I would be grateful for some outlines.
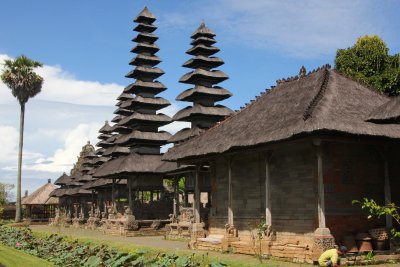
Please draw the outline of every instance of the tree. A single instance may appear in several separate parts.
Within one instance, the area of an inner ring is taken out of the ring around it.
[[[15,222],[19,222],[22,220],[21,199],[21,175],[22,159],[23,139],[25,106],[29,99],[38,94],[41,90],[44,79],[33,71],[34,68],[43,66],[40,62],[34,61],[23,55],[13,60],[4,60],[4,69],[0,77],[3,82],[10,88],[14,97],[16,97],[20,105],[20,118],[19,141],[18,166],[17,189],[16,212]]]
[[[11,196],[11,192],[10,192],[14,187],[14,185],[10,184],[5,184],[0,182],[0,206],[2,206],[8,203]]]
[[[338,49],[336,54],[335,63],[335,69],[361,82],[371,86],[377,90],[390,96],[400,95],[400,54],[391,55],[387,54],[389,50],[385,42],[378,35],[370,36],[359,37],[355,45],[346,49]]]

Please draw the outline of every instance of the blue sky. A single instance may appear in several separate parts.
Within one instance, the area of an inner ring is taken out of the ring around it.
[[[176,82],[188,71],[180,66],[190,57],[184,53],[190,46],[190,36],[203,19],[216,33],[217,45],[221,50],[217,55],[226,61],[220,68],[231,77],[221,85],[233,92],[234,96],[223,103],[233,109],[237,109],[281,78],[296,75],[302,64],[309,70],[327,63],[333,64],[336,49],[351,46],[359,36],[377,34],[385,40],[392,54],[400,52],[400,40],[398,36],[400,1],[390,0],[383,1],[355,0],[322,1],[318,0],[295,1],[241,0],[207,0],[189,1],[179,0],[91,1],[65,0],[55,1],[5,0],[2,4],[0,19],[0,61],[23,54],[44,63],[45,67],[37,71],[46,78],[41,94],[29,101],[27,108],[23,181],[23,189],[33,190],[50,178],[55,179],[64,171],[69,171],[86,139],[96,143],[97,131],[105,119],[111,120],[116,97],[131,81],[123,76],[132,69],[128,64],[133,55],[129,52],[134,44],[130,40],[135,36],[133,19],[145,5],[157,16],[158,29],[155,33],[160,37],[157,43],[161,49],[158,54],[163,61],[159,66],[167,73],[159,78],[169,89],[161,94],[174,104],[166,111],[171,115],[186,104],[173,101],[177,95],[189,86]],[[19,112],[18,105],[6,87],[0,83],[0,145],[4,149],[0,159],[0,182],[16,183],[16,154]],[[173,132],[183,125],[172,124],[166,128]]]

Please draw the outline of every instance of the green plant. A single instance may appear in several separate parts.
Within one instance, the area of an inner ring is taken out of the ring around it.
[[[354,200],[353,199],[352,204],[360,204],[362,209],[367,211],[369,213],[368,218],[375,216],[379,218],[387,215],[391,216],[400,227],[400,216],[399,212],[400,208],[393,203],[390,203],[386,205],[380,205],[376,203],[373,199],[364,198],[360,201],[358,200]],[[395,237],[399,238],[400,236],[400,231],[397,231],[393,228],[391,232],[393,237]]]
[[[365,255],[364,256],[364,260],[368,261],[372,261],[374,257],[374,253],[371,251],[370,251]]]

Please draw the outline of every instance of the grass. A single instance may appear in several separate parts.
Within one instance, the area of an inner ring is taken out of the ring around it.
[[[45,260],[39,258],[28,254],[22,251],[17,250],[4,245],[0,244],[0,265],[2,265],[6,267],[36,267],[55,266]]]

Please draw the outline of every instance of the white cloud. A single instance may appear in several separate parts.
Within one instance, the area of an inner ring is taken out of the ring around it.
[[[78,80],[71,74],[64,70],[59,66],[51,66],[45,65],[41,68],[39,68],[35,71],[45,79],[40,93],[34,99],[69,103],[81,105],[94,105],[98,106],[107,105],[114,105],[117,97],[123,91],[123,86],[114,83],[104,84],[94,81],[84,81]],[[8,88],[0,80],[0,101],[4,103],[7,102],[15,101]],[[2,62],[6,59],[10,59],[10,57],[0,53],[0,62]],[[2,64],[0,64],[0,73],[3,68]]]
[[[98,123],[92,123],[88,124],[79,124],[76,128],[69,131],[66,135],[63,148],[58,148],[55,152],[51,157],[44,158],[44,157],[37,159],[33,164],[24,166],[24,169],[29,170],[41,171],[54,172],[58,172],[69,171],[73,165],[76,161],[79,154],[83,146],[89,141],[94,145],[97,139],[98,131],[102,125]]]
[[[13,127],[9,126],[0,126],[0,145],[1,149],[0,158],[0,163],[12,163],[10,162],[16,163],[18,155],[18,139],[19,133],[17,129]],[[42,156],[42,154],[28,151],[24,150],[23,153],[23,160],[30,160],[35,159]]]
[[[172,12],[163,16],[162,19],[168,24],[175,24],[175,28],[193,26],[193,30],[203,18],[217,34],[224,34],[224,38],[228,38],[233,42],[239,42],[248,46],[263,49],[270,51],[277,50],[290,56],[301,58],[307,57],[316,58],[333,53],[339,48],[344,48],[354,43],[357,37],[367,34],[386,33],[385,20],[377,16],[370,15],[378,3],[366,0],[358,0],[350,1],[346,0],[328,1],[313,0],[293,1],[253,0],[249,1],[237,0],[214,0],[198,3],[197,8],[192,8],[193,12],[187,13],[180,13]]]

